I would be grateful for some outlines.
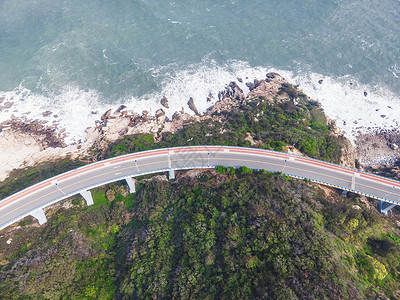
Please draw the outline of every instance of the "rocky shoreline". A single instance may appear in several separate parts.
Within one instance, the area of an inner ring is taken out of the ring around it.
[[[400,132],[397,130],[390,130],[380,129],[366,133],[360,133],[357,137],[355,142],[358,155],[360,163],[365,166],[382,165],[392,165],[399,160],[400,156]]]
[[[70,145],[65,144],[66,132],[50,126],[44,122],[13,119],[0,124],[0,150],[2,154],[0,158],[0,180],[4,180],[13,169],[31,167],[41,162],[54,160],[66,157],[79,158],[88,156],[90,148],[104,149],[111,143],[126,136],[141,133],[152,133],[156,141],[160,139],[164,133],[173,133],[183,128],[185,124],[192,122],[199,122],[210,118],[222,122],[215,114],[224,110],[233,110],[252,98],[260,97],[270,101],[280,101],[288,98],[293,99],[305,95],[290,89],[282,89],[282,86],[291,86],[283,77],[276,73],[268,73],[265,79],[245,83],[249,90],[247,96],[235,81],[230,82],[223,91],[218,92],[218,101],[202,114],[196,108],[196,100],[192,98],[188,99],[187,106],[194,114],[187,114],[184,110],[174,113],[171,119],[166,116],[165,112],[161,107],[152,115],[147,111],[138,114],[126,109],[123,104],[115,110],[107,110],[93,126],[86,129],[86,140]],[[381,132],[374,134],[361,134],[356,142],[356,152],[350,142],[342,154],[344,158],[343,164],[354,167],[355,158],[363,165],[368,166],[376,162],[394,162],[400,153],[398,145],[400,145],[400,134],[393,132]],[[160,106],[168,108],[168,99],[164,96],[160,101]],[[335,127],[336,134],[341,134],[340,128]],[[287,151],[299,152],[288,147]],[[211,93],[206,101],[211,101]],[[239,83],[243,80],[238,78]]]

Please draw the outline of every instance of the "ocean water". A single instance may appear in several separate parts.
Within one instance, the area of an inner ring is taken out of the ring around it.
[[[13,118],[32,120],[39,119],[68,132],[67,142],[72,143],[84,138],[86,128],[93,125],[107,109],[119,107],[120,103],[137,112],[147,110],[153,113],[160,107],[159,101],[164,94],[169,100],[168,116],[183,107],[188,113],[187,101],[192,96],[199,110],[205,110],[210,104],[205,101],[210,92],[217,101],[217,93],[233,80],[240,78],[246,81],[265,77],[266,72],[277,71],[321,103],[327,114],[353,139],[358,132],[379,128],[398,128],[400,105],[400,0],[280,0],[231,0],[209,1],[178,0],[172,1],[136,0],[123,1],[117,0],[0,0],[0,100],[0,122]],[[53,112],[48,116],[42,116],[47,111]]]

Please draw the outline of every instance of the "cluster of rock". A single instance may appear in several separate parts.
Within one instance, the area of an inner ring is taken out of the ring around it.
[[[377,165],[384,165],[393,164],[395,161],[400,159],[400,134],[398,130],[392,129],[380,129],[378,130],[373,130],[369,132],[365,133],[360,133],[357,138],[356,142],[356,147],[359,161],[364,165],[368,166]]]
[[[5,97],[0,97],[0,112],[5,109],[8,109],[12,107],[14,103],[9,101],[8,101],[4,103],[3,103],[5,99]]]
[[[64,142],[65,132],[59,131],[55,128],[46,127],[46,125],[38,121],[30,122],[18,120],[12,120],[6,124],[3,124],[3,129],[7,127],[16,133],[21,133],[28,134],[36,139],[40,146],[42,151],[52,152],[52,159],[56,152],[59,157],[70,155],[75,156],[81,156],[86,155],[91,147],[95,147],[98,149],[106,149],[109,143],[130,135],[141,133],[148,133],[153,134],[156,141],[160,139],[164,133],[171,132],[175,132],[183,128],[184,125],[190,122],[197,122],[211,118],[217,121],[224,122],[218,115],[219,112],[236,109],[250,100],[254,98],[261,98],[267,101],[274,101],[288,99],[288,95],[281,91],[282,84],[288,84],[284,78],[276,73],[268,73],[265,79],[259,80],[255,80],[246,84],[250,91],[247,96],[236,82],[229,83],[224,90],[218,93],[218,101],[202,114],[197,109],[193,98],[188,99],[187,106],[194,112],[194,116],[183,111],[174,113],[171,119],[167,118],[164,110],[160,107],[153,116],[144,110],[141,115],[128,110],[123,105],[114,111],[111,109],[104,113],[94,126],[86,129],[86,141],[73,145],[66,146]],[[160,101],[160,106],[168,108],[168,99],[164,96]],[[210,94],[207,98],[207,101],[211,101],[214,95]],[[19,158],[21,163],[26,159],[24,157]],[[34,160],[31,158],[29,165],[34,164]],[[58,151],[51,151],[48,149],[57,149]],[[21,167],[21,165],[17,165],[13,168]]]
[[[236,82],[229,83],[224,90],[218,93],[218,101],[202,114],[198,110],[192,97],[188,100],[187,105],[194,115],[186,113],[182,110],[174,113],[171,119],[167,118],[164,110],[161,108],[156,111],[155,115],[150,115],[148,111],[144,111],[140,114],[125,110],[125,107],[121,107],[114,111],[110,110],[103,114],[100,120],[96,124],[96,126],[87,129],[87,133],[91,140],[93,140],[97,147],[105,147],[108,142],[112,142],[125,136],[141,133],[153,133],[156,140],[160,139],[163,133],[170,132],[175,132],[181,129],[186,124],[194,121],[196,122],[211,118],[216,119],[220,118],[213,113],[237,108],[241,105],[245,104],[250,98],[259,97],[272,101],[274,99],[287,99],[287,95],[284,94],[278,95],[278,91],[285,79],[277,73],[268,73],[265,80],[256,80],[252,83],[247,84],[253,87],[246,97],[243,91]],[[168,99],[164,96],[160,101],[161,106],[169,109]],[[214,95],[210,94],[207,98],[210,102]]]
[[[23,120],[14,118],[10,120],[0,124],[0,132],[8,130],[15,131],[28,134],[34,138],[38,143],[44,149],[51,147],[53,148],[66,146],[64,140],[66,136],[65,129],[58,131],[57,128],[48,126],[42,121],[37,120],[31,121]]]
[[[372,173],[378,174],[378,175],[399,180],[400,180],[400,159],[398,159],[393,162],[384,164],[380,164],[372,165],[366,167],[365,170]]]

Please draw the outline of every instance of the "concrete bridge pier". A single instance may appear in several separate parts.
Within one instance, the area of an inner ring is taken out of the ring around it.
[[[125,179],[129,187],[130,193],[134,193],[136,192],[135,185],[135,181],[130,177],[128,177]]]
[[[396,206],[396,204],[389,203],[381,200],[379,200],[379,212],[385,214],[383,215],[387,215],[390,210]]]
[[[175,179],[175,170],[174,169],[170,169],[169,172],[169,177],[170,181],[171,179]]]
[[[90,191],[85,190],[81,190],[83,191],[80,191],[81,196],[85,199],[86,203],[88,206],[94,204],[92,196]]]
[[[37,219],[40,225],[41,225],[47,222],[47,219],[43,210],[43,209],[40,208],[36,210],[31,213],[32,216]]]

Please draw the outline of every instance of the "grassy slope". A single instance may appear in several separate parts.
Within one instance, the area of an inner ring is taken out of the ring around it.
[[[374,210],[370,209],[355,196],[349,199],[339,195],[327,196],[315,185],[274,174],[246,174],[249,170],[243,169],[217,175],[205,174],[196,179],[182,178],[175,182],[141,179],[137,194],[124,197],[126,190],[119,182],[94,191],[95,205],[87,208],[79,198],[72,199],[72,208],[56,210],[44,227],[29,226],[0,236],[0,297],[6,299],[41,296],[48,299],[67,298],[148,298],[152,297],[207,298],[249,298],[260,297],[284,299],[291,298],[371,298],[383,294],[396,298],[398,288],[399,243],[398,229]],[[322,112],[313,102],[305,101],[296,106],[291,102],[272,105],[255,98],[249,104],[234,112],[223,112],[225,123],[209,121],[187,125],[181,132],[165,136],[157,145],[148,134],[129,137],[112,145],[104,153],[93,152],[97,157],[103,158],[130,152],[166,146],[205,144],[221,144],[249,146],[248,133],[259,143],[259,147],[279,150],[287,144],[294,145],[309,156],[338,162],[342,138],[329,134],[330,128]],[[3,197],[27,182],[31,183],[49,175],[75,167],[79,162],[65,161],[54,170],[46,164],[24,172],[0,186],[0,192]],[[27,225],[33,222],[28,218],[20,224]],[[353,204],[358,204],[362,209],[353,209]],[[11,237],[12,241],[9,245],[5,242]],[[218,172],[225,173],[222,167]]]

